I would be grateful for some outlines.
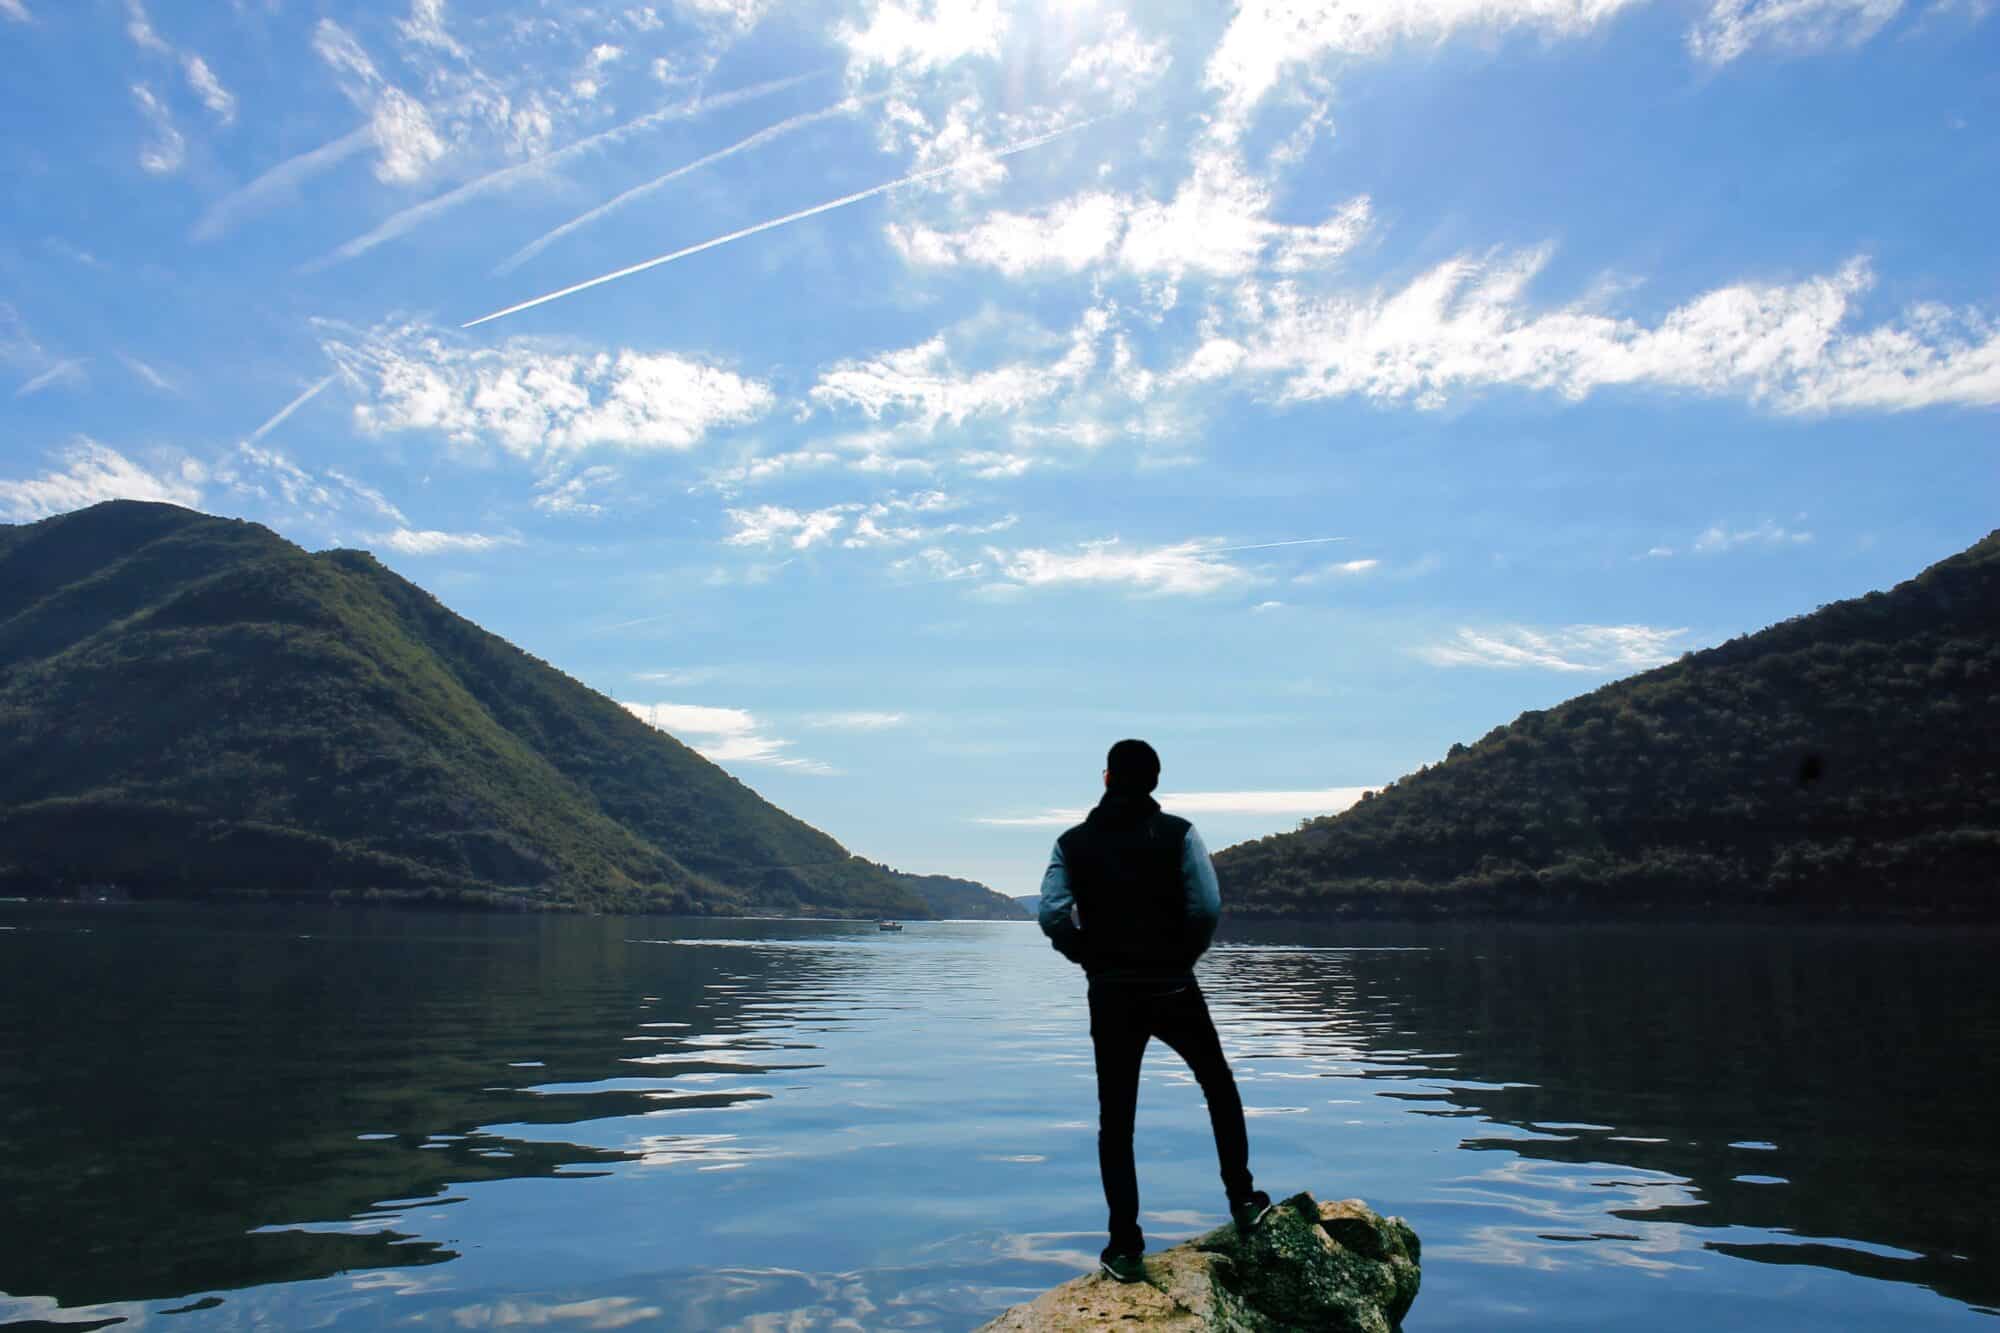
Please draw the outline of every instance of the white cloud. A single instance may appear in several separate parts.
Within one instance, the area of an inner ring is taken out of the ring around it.
[[[636,673],[633,678],[657,684],[678,685],[702,684],[725,674],[721,668],[713,667],[670,669]]]
[[[1762,45],[1801,54],[1837,45],[1860,45],[1871,38],[1904,8],[1904,0],[1711,0],[1707,14],[1688,32],[1688,48],[1697,59],[1714,66],[1727,63]]]
[[[380,515],[393,521],[407,528],[408,521],[401,509],[390,501],[379,490],[356,479],[336,468],[327,468],[325,476],[345,489]]]
[[[741,762],[766,764],[805,772],[825,774],[834,771],[821,761],[788,756],[781,752],[792,742],[766,734],[760,721],[746,709],[665,703],[648,704],[627,702],[622,705],[644,721],[679,738],[684,736],[693,737],[692,748],[715,763]]]
[[[910,556],[893,561],[889,567],[892,572],[907,577],[922,576],[923,581],[936,582],[956,581],[980,577],[987,569],[986,561],[964,560],[942,547],[928,547]]]
[[[591,493],[608,485],[619,477],[617,470],[606,466],[593,466],[567,478],[553,475],[537,483],[537,494],[533,502],[535,507],[547,513],[562,515],[592,516],[603,512],[604,506],[588,498]]]
[[[958,535],[986,535],[1010,529],[1018,523],[1018,515],[1007,515],[997,520],[981,523],[954,522],[928,525],[910,521],[908,516],[958,508],[962,503],[938,491],[928,491],[909,497],[868,504],[855,520],[851,534],[842,543],[849,549],[933,542],[942,537]]]
[[[1094,191],[1081,192],[1038,213],[993,212],[966,228],[947,232],[916,223],[888,225],[888,239],[908,263],[921,267],[985,266],[1015,278],[1037,270],[1077,272],[1108,261],[1132,275],[1177,281],[1190,272],[1230,279],[1256,272],[1267,260],[1278,273],[1301,274],[1327,269],[1360,242],[1373,223],[1370,198],[1362,195],[1336,206],[1323,223],[1298,227],[1269,218],[1273,201],[1269,185],[1245,172],[1233,150],[1208,148],[1197,151],[1188,176],[1166,201]]]
[[[1123,12],[1113,10],[1103,35],[1078,49],[1060,76],[1060,82],[1085,86],[1114,99],[1119,105],[1129,105],[1165,72],[1171,61],[1166,41],[1150,41],[1137,31]]]
[[[754,27],[769,6],[769,0],[675,0],[675,5],[682,13],[699,19],[719,20],[741,32],[747,32]],[[647,30],[646,22],[642,19],[634,22],[642,30]],[[654,11],[646,9],[636,12],[650,17]]]
[[[422,180],[430,166],[445,154],[446,146],[422,103],[400,89],[390,86],[382,89],[376,101],[368,129],[379,153],[375,174],[387,183],[410,184]]]
[[[133,42],[142,49],[157,54],[172,54],[172,47],[163,40],[152,27],[141,0],[126,0],[127,18],[126,32]]]
[[[848,50],[850,73],[858,75],[879,69],[898,74],[928,73],[968,56],[998,57],[1006,19],[999,0],[878,0],[861,26],[845,21],[835,29],[835,39]]]
[[[1371,558],[1332,563],[1318,570],[1305,572],[1294,577],[1293,582],[1303,584],[1335,579],[1355,578],[1373,573],[1380,567],[1380,560]]]
[[[373,332],[357,344],[328,339],[325,350],[365,398],[354,408],[357,427],[369,433],[430,429],[461,443],[491,441],[515,456],[533,459],[605,446],[636,450],[688,450],[717,428],[747,422],[767,413],[774,400],[767,385],[673,353],[555,351],[533,340],[519,339],[491,348],[460,346],[414,325]]]
[[[23,0],[0,0],[0,14],[12,20],[25,23],[32,21],[32,16],[25,6]]]
[[[725,540],[728,545],[765,547],[782,544],[801,551],[831,538],[859,506],[852,504],[841,504],[814,511],[802,511],[775,505],[764,505],[746,509],[731,508],[724,512],[736,528]]]
[[[1078,383],[1097,362],[1096,346],[1109,324],[1109,314],[1103,307],[1087,310],[1071,334],[1067,352],[1053,364],[1018,362],[983,371],[963,372],[956,367],[941,334],[919,345],[867,359],[842,362],[823,372],[809,396],[821,406],[854,406],[876,420],[888,415],[902,416],[929,432],[941,424],[960,425],[973,416],[1012,412],[1043,401]]]
[[[1748,545],[1779,547],[1810,543],[1815,538],[1812,532],[1787,529],[1767,520],[1754,527],[1742,529],[1730,529],[1720,525],[1713,525],[1698,536],[1690,548],[1697,554],[1717,554]]]
[[[1897,411],[1936,405],[1989,406],[2000,402],[2000,325],[1983,312],[1914,305],[1898,321],[1851,333],[1842,329],[1874,279],[1865,260],[1856,259],[1837,272],[1788,284],[1743,283],[1705,293],[1649,326],[1575,306],[1538,311],[1528,307],[1523,294],[1548,259],[1547,249],[1483,259],[1464,257],[1446,262],[1391,293],[1310,297],[1288,283],[1247,290],[1234,338],[1217,332],[1180,367],[1179,378],[1211,379],[1237,373],[1281,375],[1285,401],[1354,396],[1438,408],[1456,391],[1508,386],[1555,392],[1576,401],[1608,386],[1640,385],[1733,396],[1792,415],[1867,409]]]
[[[159,501],[193,508],[201,503],[199,469],[184,465],[178,475],[150,471],[117,451],[87,437],[80,437],[60,456],[65,467],[33,479],[0,482],[0,512],[21,523],[115,499]]]
[[[888,239],[909,263],[927,266],[963,264],[988,266],[1015,278],[1040,267],[1075,273],[1109,256],[1124,228],[1124,202],[1108,193],[1088,192],[1063,201],[1039,215],[995,211],[970,228],[956,232],[942,232],[917,224],[889,224]]]
[[[1517,625],[1489,629],[1461,628],[1452,639],[1422,647],[1417,655],[1436,665],[1543,669],[1601,674],[1641,671],[1672,660],[1683,650],[1684,628],[1658,628],[1639,625],[1576,625],[1547,630]]]
[[[860,710],[822,714],[808,719],[807,725],[824,729],[870,731],[889,729],[903,725],[907,720],[907,715],[901,712],[871,711]]]
[[[1169,813],[1189,814],[1321,815],[1338,813],[1359,802],[1363,793],[1375,788],[1337,787],[1324,789],[1277,791],[1248,790],[1215,792],[1157,793],[1156,798]],[[976,817],[970,822],[999,827],[1066,827],[1081,822],[1090,812],[1081,808],[1052,808],[1031,815]]]
[[[221,83],[203,58],[199,54],[188,53],[183,60],[183,68],[190,87],[209,110],[224,126],[233,123],[236,112],[236,99]]]
[[[1220,96],[1220,117],[1214,128],[1225,137],[1240,133],[1254,110],[1291,66],[1312,64],[1328,56],[1374,57],[1403,42],[1441,42],[1461,27],[1496,31],[1525,27],[1552,37],[1578,36],[1643,0],[1247,0],[1238,9],[1208,62],[1204,84]]]
[[[179,393],[179,388],[155,368],[136,358],[121,354],[120,359],[135,376],[150,387],[160,392]]]
[[[279,450],[262,447],[253,438],[241,443],[216,466],[215,480],[237,494],[254,496],[267,501],[279,498],[294,510],[325,511],[339,507],[339,500],[322,479],[316,478],[294,463]]]
[[[455,533],[433,530],[413,530],[403,528],[377,535],[372,540],[404,554],[415,555],[432,555],[459,552],[480,552],[517,543],[516,538],[472,533]]]
[[[141,146],[138,159],[142,169],[154,174],[171,174],[184,164],[186,150],[185,139],[175,126],[167,108],[146,84],[132,84],[131,93],[142,114],[152,127],[151,140]]]
[[[409,184],[421,179],[430,165],[446,154],[446,146],[423,103],[385,79],[360,44],[333,20],[322,18],[316,28],[312,45],[323,61],[342,79],[342,87],[349,99],[369,114],[368,132],[378,152],[375,175],[386,183]]]
[[[1001,578],[1018,587],[1087,586],[1124,586],[1155,595],[1203,595],[1254,581],[1252,573],[1218,555],[1210,542],[1190,541],[1152,548],[1128,547],[1115,538],[1083,543],[1076,552],[1062,552],[1038,549],[991,552]]]

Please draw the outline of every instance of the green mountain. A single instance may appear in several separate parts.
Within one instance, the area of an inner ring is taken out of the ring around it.
[[[942,875],[924,875],[891,870],[898,881],[922,898],[933,915],[940,918],[966,920],[1025,920],[1029,914],[1023,911],[1018,902],[974,881]]]
[[[1891,590],[1833,604],[1542,711],[1532,711],[1338,814],[1223,851],[1216,863],[1232,913],[1269,917],[1480,912],[1618,913],[1662,909],[1765,908],[1788,914],[2000,915],[2000,531]]]
[[[30,525],[0,527],[0,886],[43,894],[104,882],[137,894],[362,894],[627,910],[928,917],[924,900],[892,876],[766,802],[719,768],[609,699],[474,625],[360,551],[306,552],[261,527],[158,504],[111,502]]]

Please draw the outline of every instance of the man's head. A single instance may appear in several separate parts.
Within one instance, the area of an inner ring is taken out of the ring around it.
[[[1114,744],[1106,755],[1105,784],[1108,790],[1145,794],[1151,793],[1157,785],[1160,771],[1160,760],[1155,750],[1145,740],[1123,739]]]

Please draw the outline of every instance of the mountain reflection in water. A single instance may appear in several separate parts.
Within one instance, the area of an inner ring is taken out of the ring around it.
[[[545,1324],[554,1327],[967,1327],[1094,1262],[1103,1212],[1094,1169],[1094,1095],[1080,979],[1026,925],[914,923],[898,937],[858,924],[0,904],[0,1005],[25,1019],[0,1033],[0,1321],[145,1319],[174,1309],[173,1327]],[[1289,933],[1280,945],[1237,930],[1201,972],[1244,1092],[1261,1184],[1366,1198],[1409,1218],[1425,1240],[1425,1284],[1410,1329],[1586,1327],[1963,1326],[2000,1301],[2000,1233],[1990,1215],[2000,1164],[1987,1119],[2000,1076],[2000,940],[1988,933],[1881,930],[1367,925]],[[1156,1048],[1140,1103],[1139,1152],[1149,1234],[1160,1247],[1221,1220],[1205,1114],[1186,1070]]]

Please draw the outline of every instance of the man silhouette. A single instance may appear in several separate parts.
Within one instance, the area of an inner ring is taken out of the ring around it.
[[[1144,1278],[1133,1133],[1141,1063],[1148,1040],[1156,1035],[1187,1062],[1206,1098],[1229,1210],[1242,1231],[1255,1226],[1272,1205],[1268,1195],[1253,1186],[1240,1096],[1192,968],[1213,937],[1220,913],[1220,892],[1207,849],[1189,821],[1164,813],[1152,797],[1160,770],[1158,754],[1143,740],[1126,739],[1111,746],[1104,771],[1105,795],[1084,821],[1058,837],[1043,879],[1038,920],[1056,950],[1085,969],[1099,1100],[1099,1165],[1109,1213],[1109,1241],[1101,1256],[1102,1271],[1124,1283]]]

